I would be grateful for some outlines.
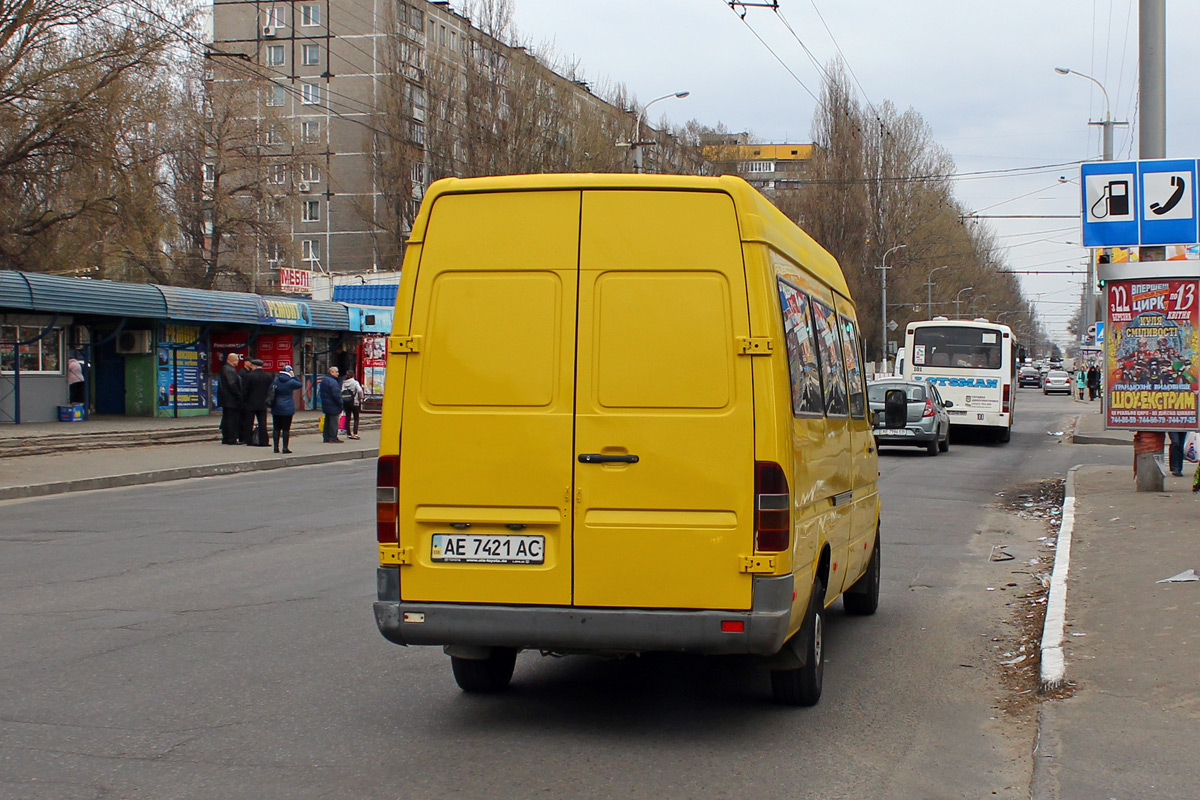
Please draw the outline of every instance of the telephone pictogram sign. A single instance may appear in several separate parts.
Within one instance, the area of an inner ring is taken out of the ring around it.
[[[1081,166],[1081,181],[1083,209],[1083,242],[1086,247],[1124,247],[1173,244],[1188,245],[1200,242],[1200,229],[1197,222],[1197,194],[1194,188],[1198,171],[1198,161],[1193,159],[1158,159],[1126,162],[1091,162]]]

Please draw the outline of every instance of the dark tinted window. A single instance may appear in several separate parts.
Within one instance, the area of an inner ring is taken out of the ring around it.
[[[806,414],[821,414],[823,410],[822,394],[816,344],[811,313],[807,296],[794,286],[780,280],[778,285],[785,332],[792,397],[793,413],[797,415]]]

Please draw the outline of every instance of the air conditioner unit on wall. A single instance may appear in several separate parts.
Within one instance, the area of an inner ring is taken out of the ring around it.
[[[262,29],[262,36],[265,38],[270,38],[274,37],[276,31],[275,26],[269,25],[264,25]]]
[[[151,354],[153,344],[150,330],[124,330],[118,336],[116,342],[116,352],[120,354]]]
[[[309,182],[305,181],[300,181],[298,184],[298,191],[301,193],[311,193],[311,186]]]

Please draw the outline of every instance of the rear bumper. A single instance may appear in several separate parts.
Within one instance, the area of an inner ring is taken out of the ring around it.
[[[399,645],[462,645],[578,652],[676,652],[772,655],[778,652],[786,641],[792,610],[793,576],[755,577],[751,611],[740,611],[538,606],[412,602],[398,600],[399,568],[380,567],[378,571],[379,599],[373,606],[377,625],[383,637]],[[722,622],[743,622],[743,632],[722,632]]]
[[[912,434],[897,435],[886,429],[875,429],[875,437],[878,444],[883,445],[925,445],[938,439],[938,433],[936,429],[931,431],[917,428],[909,428]]]

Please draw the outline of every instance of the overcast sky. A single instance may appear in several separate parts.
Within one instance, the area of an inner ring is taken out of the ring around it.
[[[624,83],[642,103],[671,92],[690,90],[690,97],[661,101],[650,112],[651,119],[682,123],[690,119],[751,133],[765,142],[808,142],[816,103],[800,82],[820,96],[821,74],[805,54],[800,41],[823,66],[840,51],[869,102],[891,101],[900,110],[912,108],[930,124],[935,140],[951,154],[960,173],[1046,167],[1037,172],[956,179],[957,198],[974,212],[1011,215],[1075,215],[1075,219],[988,220],[1007,250],[1009,267],[1015,270],[1080,269],[1084,254],[1080,242],[1078,183],[1059,184],[1059,175],[1078,182],[1078,167],[1047,166],[1100,157],[1100,131],[1086,123],[1104,118],[1103,95],[1089,80],[1053,72],[1057,65],[1095,76],[1109,92],[1113,118],[1136,123],[1115,133],[1116,160],[1137,159],[1137,0],[779,0],[779,15],[767,8],[748,8],[743,22],[724,0],[515,0],[515,24],[524,40],[551,44],[558,55],[578,59],[587,80]],[[1200,74],[1192,48],[1200,32],[1200,1],[1167,0],[1167,156],[1200,158]],[[1051,333],[1061,333],[1078,303],[1082,280],[1066,275],[1022,275],[1023,284]],[[798,82],[754,35],[756,31],[798,78]]]

